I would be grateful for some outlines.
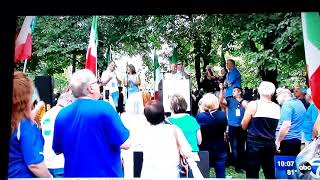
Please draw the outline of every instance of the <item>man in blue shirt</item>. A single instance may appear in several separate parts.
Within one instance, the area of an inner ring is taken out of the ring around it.
[[[232,97],[233,89],[235,87],[241,87],[241,77],[240,73],[235,66],[235,61],[232,59],[228,59],[227,62],[226,67],[228,70],[228,71],[225,82],[224,83],[225,88],[226,86],[226,91],[224,96],[227,98],[228,97]]]
[[[275,143],[276,143],[277,150],[280,150],[280,155],[295,156],[299,154],[301,147],[301,134],[304,117],[306,110],[302,102],[297,99],[292,97],[290,90],[282,88],[278,88],[276,92],[277,92],[277,100],[281,107],[281,115],[278,124],[276,132],[276,139]]]
[[[101,100],[97,100],[100,96],[100,91],[97,79],[90,70],[84,69],[74,73],[71,79],[70,86],[74,97],[78,99],[68,106],[62,109],[57,115],[54,128],[53,149],[56,154],[63,153],[65,158],[64,173],[64,177],[123,177],[123,173],[120,155],[120,149],[128,149],[130,146],[129,139],[129,132],[122,123],[119,116],[113,107],[107,102]]]
[[[310,104],[305,114],[305,119],[303,123],[303,131],[304,135],[305,145],[306,146],[311,142],[312,136],[313,128],[318,116],[319,112],[319,111],[315,105],[313,101],[311,93],[311,89],[310,88],[307,90],[307,94],[306,97],[309,97],[310,100],[309,101]]]
[[[232,154],[232,158],[235,165],[235,169],[237,173],[241,173],[243,171],[240,169],[245,169],[244,165],[244,161],[243,157],[245,156],[244,152],[245,152],[246,131],[242,129],[241,124],[244,115],[245,109],[248,103],[246,100],[243,100],[242,95],[242,89],[239,87],[234,87],[233,92],[233,97],[225,98],[223,96],[223,86],[221,82],[220,87],[220,91],[219,100],[222,107],[227,107],[228,126],[227,129],[226,134],[227,132],[230,139],[230,143]]]

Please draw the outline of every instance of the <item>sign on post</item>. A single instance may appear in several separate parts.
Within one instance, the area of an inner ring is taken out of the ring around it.
[[[170,108],[170,104],[171,98],[175,93],[184,97],[188,105],[187,111],[190,111],[191,107],[190,94],[190,81],[189,79],[185,79],[183,80],[163,80],[163,102],[164,110],[167,114],[167,112],[171,112]]]

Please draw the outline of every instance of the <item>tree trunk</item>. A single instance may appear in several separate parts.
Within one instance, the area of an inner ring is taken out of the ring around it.
[[[228,47],[227,46],[230,41],[232,37],[231,35],[226,35],[223,39],[223,41],[221,49],[220,65],[221,67],[226,68],[226,61],[224,56],[226,51],[228,51]]]
[[[263,70],[263,67],[259,67],[259,74],[261,77],[263,81],[267,81],[271,82],[275,85],[276,89],[278,87],[278,83],[277,78],[278,74],[277,69],[275,70],[269,71],[271,70]]]
[[[77,62],[76,58],[72,58],[72,72],[73,74],[76,70],[76,66]]]
[[[200,63],[201,51],[201,42],[197,36],[195,39],[194,45],[195,49],[194,54],[195,52],[195,69],[196,75],[195,73],[197,83],[198,89],[200,89],[201,71]]]
[[[204,54],[202,55],[203,61],[203,66],[202,70],[204,71],[206,70],[206,66],[209,64],[210,60],[211,45],[212,41],[211,34],[212,34],[211,32],[207,32],[206,35],[206,41],[204,47]]]

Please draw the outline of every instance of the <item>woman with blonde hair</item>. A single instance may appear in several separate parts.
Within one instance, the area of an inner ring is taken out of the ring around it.
[[[227,156],[227,150],[226,145],[224,141],[224,134],[226,130],[227,124],[227,118],[224,112],[219,110],[219,100],[215,95],[211,93],[206,93],[199,102],[201,102],[199,105],[200,113],[196,114],[196,119],[199,124],[201,128],[201,132],[203,136],[202,143],[199,150],[204,150],[209,151],[209,155],[210,167],[215,167],[216,177],[219,178],[225,178],[225,167]]]
[[[31,178],[40,177],[45,178],[52,177],[44,163],[43,149],[44,141],[40,131],[37,126],[36,122],[32,119],[32,115],[31,111],[32,105],[33,83],[24,73],[20,72],[15,72],[13,76],[13,91],[12,104],[11,127],[11,135],[9,145],[9,147],[8,178]]]

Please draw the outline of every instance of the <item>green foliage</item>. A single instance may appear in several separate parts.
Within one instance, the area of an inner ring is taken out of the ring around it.
[[[221,54],[227,53],[244,60],[238,65],[242,75],[244,86],[255,87],[261,80],[259,70],[265,70],[269,72],[278,71],[277,79],[280,85],[289,86],[294,82],[301,85],[305,85],[305,67],[301,20],[299,13],[275,13],[271,14],[237,14],[193,15],[121,16],[98,16],[98,42],[98,70],[100,74],[108,65],[103,55],[111,44],[113,53],[143,56],[143,66],[148,69],[147,80],[153,82],[153,65],[148,55],[153,48],[160,49],[165,42],[171,47],[176,47],[180,60],[184,61],[190,73],[195,76],[194,62],[196,53],[200,53],[202,59],[207,59],[212,65],[218,65],[222,59]],[[54,75],[63,73],[68,66],[73,65],[77,68],[83,68],[87,50],[92,16],[39,16],[33,37],[33,54],[27,66],[29,74],[46,75]],[[200,52],[196,52],[194,45],[197,38],[200,43]],[[22,24],[24,17],[18,17],[17,24],[18,29]],[[17,64],[16,68],[22,70],[23,62]],[[163,58],[168,59],[171,55],[164,53]]]

